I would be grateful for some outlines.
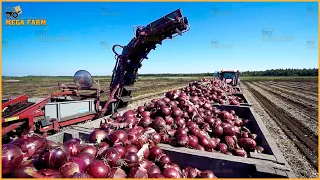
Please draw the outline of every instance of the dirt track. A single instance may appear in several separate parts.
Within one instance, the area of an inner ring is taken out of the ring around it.
[[[289,101],[289,97],[285,98],[283,92],[277,91],[278,90],[271,87],[267,87],[266,84],[258,83],[243,83],[242,89],[244,92],[247,98],[252,104],[255,110],[261,117],[275,141],[293,170],[297,177],[318,177],[317,169],[318,165],[317,158],[318,149],[317,122],[317,112],[314,118],[302,113],[305,111],[313,112],[309,109],[317,108],[318,107],[309,107],[297,112],[300,106],[294,103],[295,101]]]

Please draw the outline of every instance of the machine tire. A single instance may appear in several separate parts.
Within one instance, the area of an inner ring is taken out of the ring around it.
[[[19,15],[15,12],[11,15],[15,18],[19,17],[17,16]]]
[[[6,18],[9,18],[11,15],[12,14],[6,13]]]

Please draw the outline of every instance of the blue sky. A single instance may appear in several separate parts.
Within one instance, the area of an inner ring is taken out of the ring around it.
[[[3,17],[2,25],[3,29],[2,69],[3,75],[17,76],[32,75],[73,75],[78,69],[86,69],[94,75],[111,75],[115,62],[114,55],[111,49],[112,45],[116,44],[127,45],[133,37],[132,30],[132,25],[145,25],[179,8],[188,19],[191,26],[190,31],[172,40],[165,40],[162,46],[158,46],[156,50],[149,53],[149,59],[144,61],[139,73],[188,73],[211,72],[222,69],[257,70],[263,70],[275,68],[311,68],[318,67],[318,38],[317,34],[318,22],[318,3],[180,3],[66,3],[36,3],[3,3],[2,7]],[[47,18],[47,27],[21,26],[5,26],[5,7],[18,5],[22,8],[21,18]]]

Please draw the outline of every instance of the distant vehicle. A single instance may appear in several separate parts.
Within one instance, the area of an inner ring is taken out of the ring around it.
[[[219,77],[219,71],[217,71],[213,73],[213,77]]]
[[[225,80],[226,82],[227,83],[231,85],[236,86],[240,84],[239,75],[240,77],[240,72],[238,69],[237,71],[233,70],[221,70],[219,73],[219,77],[221,80]]]
[[[20,14],[22,13],[21,7],[19,6],[15,6],[17,7],[6,7],[6,17],[8,18],[12,16],[13,18],[17,18],[19,15]]]

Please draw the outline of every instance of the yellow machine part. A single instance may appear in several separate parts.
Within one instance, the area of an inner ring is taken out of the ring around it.
[[[19,6],[17,6],[14,8],[16,13],[21,12],[21,7]]]

